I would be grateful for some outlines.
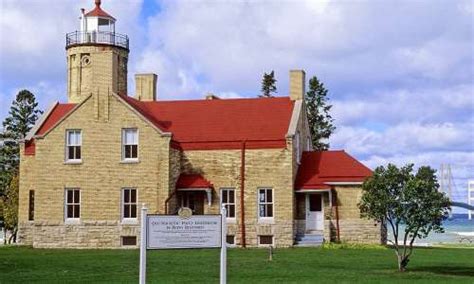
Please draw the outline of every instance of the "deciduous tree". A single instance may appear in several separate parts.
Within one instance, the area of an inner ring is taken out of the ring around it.
[[[386,167],[381,166],[376,168],[373,175],[364,182],[362,187],[363,192],[359,206],[362,217],[377,220],[392,231],[394,239],[392,244],[397,257],[399,271],[405,271],[413,251],[414,241],[418,238],[426,238],[430,232],[443,232],[442,222],[450,211],[449,199],[442,193],[438,191],[439,185],[436,178],[434,170],[426,166],[420,167],[415,175],[412,163],[400,168],[390,164]]]

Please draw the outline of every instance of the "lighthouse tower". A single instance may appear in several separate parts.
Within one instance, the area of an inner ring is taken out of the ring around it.
[[[68,103],[79,103],[90,95],[95,93],[99,97],[103,97],[102,95],[112,92],[120,94],[126,93],[127,89],[127,68],[129,49],[129,41],[128,36],[116,33],[115,28],[116,19],[110,15],[101,8],[101,0],[95,0],[95,8],[86,13],[85,9],[81,9],[80,25],[80,30],[66,34],[67,68]]]

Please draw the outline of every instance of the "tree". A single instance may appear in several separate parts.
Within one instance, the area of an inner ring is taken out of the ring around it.
[[[258,97],[268,97],[266,98],[273,97],[272,94],[278,92],[275,84],[277,80],[276,80],[274,75],[274,71],[273,70],[269,73],[264,73],[262,81],[262,85],[261,90],[262,94]]]
[[[6,198],[3,205],[4,221],[5,231],[10,232],[10,236],[8,240],[8,243],[16,242],[17,233],[18,229],[18,210],[19,188],[19,177],[18,173],[12,177],[10,185],[7,187]],[[5,238],[6,241],[6,235]]]
[[[12,183],[19,173],[19,144],[26,136],[38,119],[42,112],[38,107],[35,97],[32,93],[27,90],[21,90],[17,95],[10,108],[9,115],[3,122],[3,131],[0,135],[0,198],[3,199],[5,219],[6,224],[7,214],[9,214],[9,220],[15,220],[16,216],[13,210],[15,206],[11,205],[17,202],[18,197],[14,190],[11,190]],[[13,240],[16,240],[16,228],[13,232]],[[7,211],[7,206],[13,209]],[[10,227],[13,229],[17,227]]]
[[[323,142],[331,136],[335,129],[333,122],[334,120],[329,113],[333,105],[328,104],[328,98],[327,96],[328,92],[323,83],[320,82],[316,76],[314,76],[309,81],[309,89],[305,97],[306,109],[312,140],[313,149],[320,151],[327,150],[329,147],[329,143]]]
[[[434,170],[426,166],[420,167],[417,172],[413,174],[413,163],[397,169],[395,165],[389,164],[386,168],[382,166],[376,168],[373,175],[364,182],[362,187],[363,193],[359,206],[362,217],[374,219],[393,231],[393,245],[397,258],[399,271],[405,271],[413,250],[413,244],[416,238],[426,238],[431,231],[438,232],[444,232],[442,221],[446,218],[449,211],[449,199],[442,193],[438,191],[439,185],[436,178]]]

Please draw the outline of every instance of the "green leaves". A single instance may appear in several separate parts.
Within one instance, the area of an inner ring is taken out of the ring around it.
[[[268,97],[273,97],[272,93],[276,93],[277,92],[276,83],[275,75],[273,70],[269,73],[264,73],[262,81],[262,85],[261,90],[262,94],[258,97],[265,97],[270,98]]]
[[[316,76],[314,76],[309,81],[309,89],[305,97],[306,109],[312,140],[313,148],[320,151],[329,149],[329,143],[323,142],[329,138],[336,128],[333,124],[334,119],[330,116],[330,111],[333,106],[328,104],[328,91],[324,86],[324,84],[320,82]]]
[[[368,178],[363,185],[363,193],[359,206],[362,217],[376,220],[388,226],[392,230],[395,241],[394,245],[398,255],[400,254],[399,260],[401,269],[408,263],[408,258],[411,254],[413,242],[417,238],[426,238],[431,231],[439,232],[443,232],[442,222],[446,217],[449,211],[449,199],[442,193],[438,191],[439,185],[435,175],[435,171],[429,167],[425,166],[419,168],[416,173],[413,173],[413,164],[409,164],[398,169],[395,165],[389,164],[386,168],[382,166],[376,168],[372,177]],[[403,239],[403,253],[399,252],[398,241]],[[404,231],[400,232],[400,224],[406,225]],[[403,236],[399,235],[403,232]],[[408,250],[405,248],[409,246]]]
[[[11,106],[8,117],[4,120],[3,124],[4,132],[0,134],[0,140],[4,142],[0,146],[0,198],[2,198],[4,208],[3,212],[7,229],[13,231],[16,236],[18,201],[18,183],[20,152],[20,143],[26,136],[38,119],[42,112],[38,107],[35,97],[32,93],[27,90],[21,90],[17,95]]]

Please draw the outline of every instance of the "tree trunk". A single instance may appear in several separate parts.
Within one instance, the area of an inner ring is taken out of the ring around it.
[[[398,264],[399,272],[405,272],[409,261],[408,256],[404,256],[400,255],[399,257],[398,255]]]

